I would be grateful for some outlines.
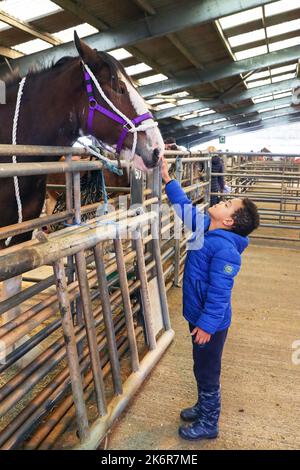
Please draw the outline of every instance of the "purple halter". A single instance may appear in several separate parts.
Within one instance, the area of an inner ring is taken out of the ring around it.
[[[99,104],[94,96],[92,82],[92,80],[88,71],[84,69],[84,75],[89,102],[89,110],[87,127],[90,134],[93,135],[92,128],[94,116],[95,111],[97,111],[123,126],[117,145],[116,150],[117,155],[119,155],[123,146],[126,137],[129,131],[128,124],[123,118],[114,112],[107,109]],[[136,118],[130,120],[133,124],[135,126],[148,119],[153,119],[153,115],[149,112],[136,117]]]

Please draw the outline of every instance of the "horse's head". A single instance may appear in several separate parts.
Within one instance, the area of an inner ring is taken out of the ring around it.
[[[84,78],[82,100],[82,107],[84,111],[80,113],[80,126],[86,134],[90,134],[110,145],[116,145],[122,159],[132,160],[135,167],[145,171],[158,165],[160,157],[163,153],[164,145],[162,137],[143,99],[134,86],[121,64],[108,54],[92,49],[80,39],[75,32],[75,44],[82,61],[88,68],[83,69],[83,64],[81,72]],[[98,81],[100,88],[96,86]],[[140,127],[138,131],[133,130]],[[108,98],[109,103],[104,98]]]

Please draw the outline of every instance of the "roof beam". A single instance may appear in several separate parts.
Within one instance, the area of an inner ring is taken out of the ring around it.
[[[1,10],[0,11],[0,21],[4,22],[14,28],[18,29],[46,42],[51,44],[55,46],[62,44],[62,41],[56,38],[49,33],[40,30],[26,22],[20,20],[16,18]]]
[[[251,99],[265,94],[278,92],[300,86],[300,80],[296,78],[276,83],[270,85],[268,84],[232,94],[228,94],[220,99],[207,100],[207,101],[202,100],[192,103],[154,112],[155,117],[159,120],[182,114],[209,107],[212,108],[225,104],[230,104],[239,102],[247,99]]]
[[[190,72],[183,71],[177,74],[176,78],[167,80],[157,83],[140,87],[140,92],[144,98],[149,98],[158,94],[174,92],[201,84],[234,76],[239,74],[244,73],[261,68],[282,64],[289,61],[298,60],[300,53],[300,46],[298,45],[292,47],[250,58],[209,67],[202,71],[194,70],[188,71]]]
[[[166,36],[176,49],[180,51],[183,56],[193,65],[194,65],[196,69],[203,69],[204,67],[198,60],[186,47],[178,37],[175,33],[171,33]],[[153,15],[157,14],[157,11],[149,4],[147,0],[133,0],[144,12],[148,14]],[[210,84],[219,92],[223,92],[216,84],[212,83]]]
[[[149,14],[152,15],[156,14],[156,10],[149,4],[147,0],[133,0],[136,5],[144,11]]]
[[[235,117],[248,114],[257,112],[263,109],[271,106],[280,105],[291,104],[292,100],[292,96],[288,96],[274,100],[267,101],[247,106],[244,106],[226,111],[222,111],[221,113],[216,113],[203,116],[199,116],[181,121],[175,122],[171,126],[167,126],[162,129],[167,132],[187,129],[192,126],[198,126],[206,122],[211,119],[212,120],[219,119],[225,117],[230,120],[234,120]]]
[[[278,115],[271,116],[268,120],[263,120],[259,119],[255,121],[242,124],[238,126],[225,128],[221,126],[216,127],[207,132],[195,134],[189,137],[178,138],[177,141],[179,144],[190,145],[196,145],[203,142],[217,138],[221,135],[226,135],[238,133],[245,132],[249,129],[258,127],[262,125],[266,125],[273,126],[279,123],[283,122],[288,123],[296,121],[298,122],[300,117],[300,112],[292,110]]]
[[[100,31],[105,31],[109,29],[109,25],[91,13],[81,4],[75,3],[71,0],[51,0],[66,11],[69,11],[83,21],[88,23],[96,28]]]
[[[151,16],[127,23],[119,27],[110,29],[104,32],[95,34],[84,39],[92,47],[104,51],[108,51],[116,48],[125,47],[147,39],[163,36],[183,29],[187,27],[191,27],[213,21],[218,18],[236,13],[265,4],[272,3],[273,0],[233,0],[224,2],[224,0],[203,0],[200,2],[195,0],[191,2],[186,2],[182,5],[168,7],[158,10],[156,15]],[[40,61],[45,64],[45,52],[42,51],[16,60],[14,66],[18,67],[22,75],[26,74],[31,65]],[[57,60],[63,56],[67,55],[74,54],[75,49],[72,41],[48,50],[46,57],[49,62]],[[86,21],[86,17],[78,13],[79,16]],[[59,0],[58,5],[63,1]]]
[[[10,48],[2,46],[0,46],[0,56],[3,56],[10,59],[16,59],[23,56],[24,54],[18,51],[16,51]]]

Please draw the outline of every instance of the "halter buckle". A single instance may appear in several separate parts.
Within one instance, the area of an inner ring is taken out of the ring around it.
[[[89,101],[89,107],[94,110],[96,108],[97,104],[97,102],[95,98],[91,98]]]
[[[125,129],[128,131],[126,132],[131,132],[132,128],[132,126],[128,123],[127,122],[123,125],[123,129]]]

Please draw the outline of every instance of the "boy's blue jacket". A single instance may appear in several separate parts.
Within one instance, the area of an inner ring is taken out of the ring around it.
[[[241,264],[241,254],[249,243],[248,237],[244,237],[227,230],[219,229],[208,231],[210,223],[210,217],[204,214],[194,207],[176,180],[171,180],[166,186],[166,193],[177,214],[183,221],[185,225],[193,231],[196,237],[200,237],[202,243],[198,244],[197,249],[189,249],[186,257],[183,281],[183,316],[194,325],[211,334],[229,327],[231,320],[231,292],[236,274],[239,272]]]

